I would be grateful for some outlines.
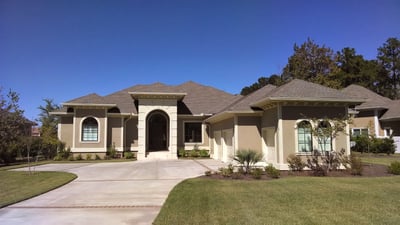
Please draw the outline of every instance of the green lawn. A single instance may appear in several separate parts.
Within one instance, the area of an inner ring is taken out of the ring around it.
[[[215,180],[204,178],[187,179],[175,187],[169,196],[154,224],[231,224],[308,224],[355,224],[359,225],[370,224],[399,224],[400,218],[399,210],[400,206],[400,176],[381,178],[338,178],[326,177],[322,178],[312,177],[294,177],[265,181],[219,180]]]
[[[71,181],[76,178],[76,175],[74,174],[63,172],[36,172],[30,175],[28,172],[12,171],[6,171],[2,170],[4,171],[0,171],[0,208],[23,200],[36,196],[61,186]]]
[[[387,165],[387,166],[391,164],[392,162],[396,161],[400,161],[400,154],[394,154],[390,155],[382,154],[362,153],[364,154],[352,152],[352,154],[355,154],[361,158],[362,162],[367,163],[376,164]]]

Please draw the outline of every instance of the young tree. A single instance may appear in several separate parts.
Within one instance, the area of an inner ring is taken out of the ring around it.
[[[28,133],[27,122],[28,122],[23,116],[23,110],[20,109],[18,104],[19,100],[19,95],[15,92],[10,90],[5,98],[0,90],[0,162],[7,164],[15,159],[17,151],[20,146],[19,139]]]
[[[47,158],[53,158],[57,151],[57,147],[59,146],[59,142],[57,133],[57,129],[59,118],[54,115],[51,115],[50,112],[60,109],[60,106],[54,103],[52,99],[43,99],[45,106],[39,106],[40,112],[38,122],[42,123],[41,124],[41,129],[40,127],[42,142],[41,150],[43,155]]]
[[[378,48],[378,61],[387,71],[390,77],[391,89],[391,97],[395,99],[400,99],[400,41],[396,38],[389,38],[382,46]]]

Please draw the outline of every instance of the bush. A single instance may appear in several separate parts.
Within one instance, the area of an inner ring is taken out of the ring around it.
[[[224,167],[219,168],[220,174],[224,177],[231,177],[232,173],[233,175],[234,168],[232,164],[229,164],[228,167],[224,168]]]
[[[397,161],[393,162],[389,165],[388,170],[389,173],[397,175],[400,175],[400,161]]]
[[[205,172],[206,177],[207,176],[211,176],[212,175],[212,171],[208,170],[206,171]]]
[[[273,166],[271,163],[270,165],[266,166],[265,169],[266,174],[270,177],[276,179],[280,177],[280,171]]]
[[[108,156],[108,159],[115,158],[117,153],[115,146],[115,143],[113,143],[113,145],[107,148],[106,156]]]
[[[209,157],[209,151],[207,150],[199,150],[199,156],[204,158]]]
[[[133,159],[134,158],[134,154],[132,152],[128,151],[129,152],[125,152],[124,155],[125,159]]]
[[[359,136],[357,137],[353,137],[354,142],[355,141],[356,145],[352,147],[352,151],[363,152],[380,153],[390,154],[394,154],[396,147],[392,138],[373,138],[375,137],[370,138],[367,136]]]
[[[190,153],[190,157],[195,158],[199,157],[200,155],[198,150],[191,150],[189,151]]]
[[[300,156],[297,156],[293,154],[290,154],[287,159],[287,161],[289,165],[289,169],[292,171],[303,171],[304,167],[305,169],[306,164],[307,163],[303,162]]]
[[[86,160],[92,160],[92,154],[88,153],[87,155],[86,153]]]
[[[78,154],[78,156],[76,156],[76,160],[83,160],[82,154]]]
[[[262,160],[263,156],[262,153],[259,153],[253,150],[249,150],[251,149],[247,150],[239,150],[236,154],[234,158],[234,160],[238,162],[243,168],[245,173],[249,173],[252,166],[258,162]]]
[[[76,160],[75,159],[72,154],[68,156],[70,157],[67,158],[67,160],[72,161]]]
[[[178,152],[178,157],[186,157],[186,150],[184,149],[179,149]]]
[[[254,179],[261,179],[262,173],[263,175],[263,170],[260,168],[255,168],[251,170],[251,173]]]
[[[354,155],[351,155],[350,158],[349,162],[350,164],[350,169],[349,167],[350,172],[352,175],[356,175],[361,176],[363,171],[363,167],[362,162],[360,158]]]
[[[95,160],[101,160],[101,157],[99,155],[95,154]]]

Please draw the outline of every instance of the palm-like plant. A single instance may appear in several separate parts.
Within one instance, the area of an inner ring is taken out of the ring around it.
[[[250,172],[251,167],[258,162],[260,162],[263,158],[263,154],[255,151],[253,150],[247,149],[249,150],[239,150],[236,154],[234,158],[234,160],[238,162],[242,167],[244,171],[246,174]]]

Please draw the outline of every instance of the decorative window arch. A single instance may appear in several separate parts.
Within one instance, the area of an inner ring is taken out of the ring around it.
[[[318,135],[317,140],[318,138],[318,146],[319,150],[323,152],[330,151],[332,150],[332,127],[329,121],[323,120],[321,121],[319,121],[317,129]]]
[[[298,153],[305,153],[312,152],[313,148],[313,143],[312,126],[310,122],[306,120],[302,120],[297,123],[297,149]]]
[[[99,124],[97,120],[93,117],[88,117],[83,120],[81,128],[81,140],[84,142],[97,142],[99,137]]]

